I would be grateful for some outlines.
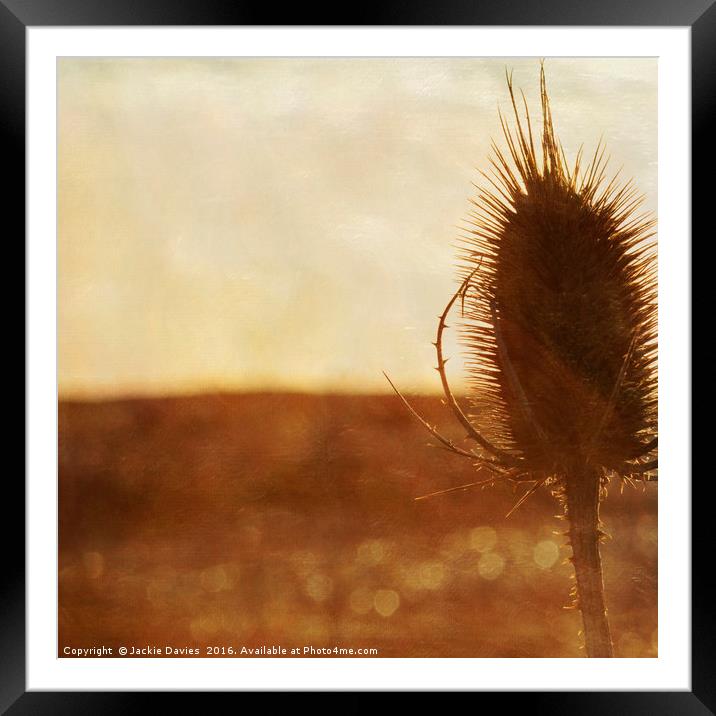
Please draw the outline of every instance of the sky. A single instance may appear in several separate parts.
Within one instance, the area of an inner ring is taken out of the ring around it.
[[[58,379],[61,398],[89,398],[227,391],[387,392],[383,369],[407,392],[439,393],[433,346],[437,317],[456,288],[456,242],[482,169],[487,169],[492,137],[503,147],[497,108],[509,109],[504,69],[513,68],[515,86],[524,90],[534,118],[539,111],[539,60],[531,58],[247,59],[64,58],[58,61]],[[610,167],[634,179],[650,210],[657,209],[657,61],[653,59],[546,59],[545,66],[555,127],[569,159],[583,143],[587,156],[602,135],[611,158]],[[451,378],[457,391],[463,386],[459,360],[453,358]],[[460,356],[457,335],[446,336],[446,354]]]

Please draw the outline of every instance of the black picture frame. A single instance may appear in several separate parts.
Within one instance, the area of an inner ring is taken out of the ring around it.
[[[691,28],[692,58],[692,144],[700,150],[692,155],[692,225],[706,224],[706,213],[712,204],[713,180],[697,181],[713,163],[713,111],[716,98],[716,2],[712,0],[682,0],[678,2],[635,0],[629,3],[609,0],[594,3],[554,0],[480,4],[463,0],[445,0],[438,4],[392,2],[336,9],[291,5],[280,13],[281,25],[441,25],[682,26]],[[0,122],[5,175],[11,178],[5,188],[5,204],[19,231],[24,231],[25,159],[25,28],[40,26],[242,25],[271,25],[277,10],[266,4],[212,0],[145,0],[140,4],[125,0],[0,0]],[[95,714],[132,713],[143,705],[155,708],[169,696],[179,696],[190,709],[195,696],[205,699],[211,694],[25,692],[25,558],[19,535],[24,533],[25,490],[17,474],[7,473],[5,483],[6,515],[12,510],[19,519],[5,537],[5,566],[0,593],[0,714]],[[477,693],[479,707],[486,698],[505,698],[553,714],[712,714],[716,713],[716,669],[712,599],[705,570],[692,571],[692,688],[691,692],[501,693]],[[710,564],[709,553],[713,539],[709,527],[706,485],[692,484],[692,525],[693,565]],[[359,694],[344,700],[341,710],[357,711],[369,694]]]

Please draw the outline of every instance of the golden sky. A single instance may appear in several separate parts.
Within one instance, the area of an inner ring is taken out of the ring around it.
[[[58,61],[58,366],[60,395],[82,397],[226,390],[385,391],[384,368],[408,391],[438,392],[432,345],[437,317],[455,289],[454,244],[480,169],[486,169],[491,137],[501,140],[497,106],[507,109],[505,66],[514,68],[515,85],[524,89],[534,117],[538,110],[539,62],[535,59],[72,59]],[[615,170],[621,166],[647,196],[647,208],[656,209],[657,171],[657,62],[653,59],[547,59],[546,71],[556,129],[569,159],[583,142],[587,154],[603,134]],[[452,363],[455,387],[461,386],[459,360]],[[459,349],[452,335],[445,351],[454,355]]]

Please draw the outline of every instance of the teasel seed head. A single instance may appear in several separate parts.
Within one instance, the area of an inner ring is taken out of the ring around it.
[[[572,466],[588,463],[624,475],[657,430],[657,331],[655,219],[638,211],[643,200],[630,182],[621,183],[618,175],[606,180],[607,161],[601,140],[591,160],[584,164],[581,149],[571,167],[555,135],[543,64],[540,73],[542,133],[537,141],[523,94],[518,102],[509,74],[507,80],[514,118],[513,127],[500,115],[507,150],[503,151],[493,142],[492,171],[483,175],[490,182],[475,201],[460,249],[462,279],[470,277],[462,300],[462,331],[474,421],[476,428],[502,450],[520,457],[532,474],[565,474]]]

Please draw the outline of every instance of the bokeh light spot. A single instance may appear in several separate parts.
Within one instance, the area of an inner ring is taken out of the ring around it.
[[[484,553],[491,551],[495,546],[497,542],[497,533],[492,527],[486,526],[480,526],[471,530],[470,535],[470,544],[473,549],[479,552]]]
[[[203,589],[210,592],[218,592],[227,589],[229,585],[229,581],[228,576],[224,567],[220,565],[216,565],[202,570],[200,577],[200,582]]]
[[[333,587],[333,583],[330,578],[322,574],[314,573],[307,578],[305,586],[306,593],[315,601],[321,602],[326,600],[331,595]]]
[[[219,615],[213,614],[205,614],[195,619],[190,622],[190,631],[193,637],[200,641],[214,635],[221,628],[221,619]]]
[[[504,560],[499,554],[492,552],[488,552],[483,555],[480,561],[478,569],[480,576],[487,580],[491,581],[497,578],[502,574],[504,567]]]
[[[393,590],[378,590],[374,596],[373,604],[377,613],[384,617],[390,617],[398,608],[400,604],[400,599],[398,593]]]
[[[357,561],[361,564],[367,566],[372,566],[378,564],[383,561],[387,550],[384,542],[378,539],[374,539],[363,542],[357,547]]]
[[[363,615],[368,613],[373,607],[373,594],[370,590],[363,588],[359,588],[352,592],[349,599],[350,607],[355,613]]]
[[[439,562],[426,562],[420,565],[418,572],[418,578],[420,586],[425,589],[432,590],[440,589],[445,579],[445,568],[443,564]]]
[[[534,548],[533,557],[536,564],[542,569],[550,569],[555,563],[559,556],[559,546],[554,542],[550,540],[545,540],[538,543]]]

